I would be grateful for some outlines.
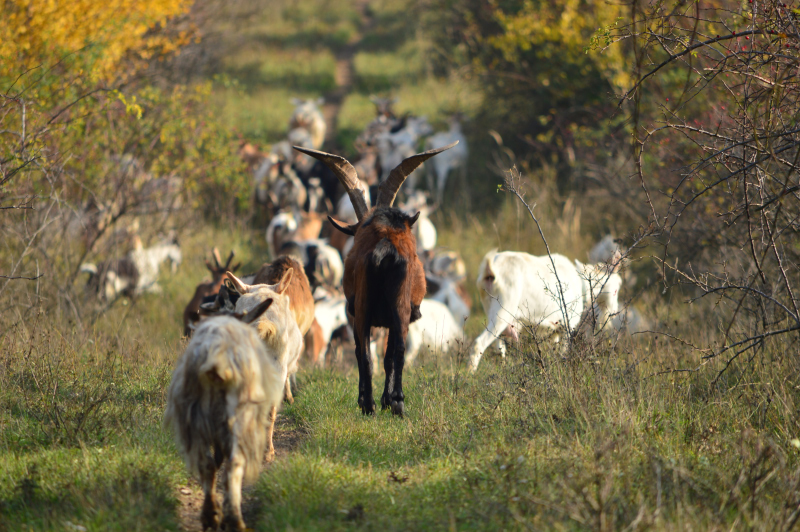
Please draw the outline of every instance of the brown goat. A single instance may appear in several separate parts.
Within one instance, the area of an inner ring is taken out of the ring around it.
[[[359,376],[359,395],[358,402],[363,414],[374,414],[376,408],[372,388],[372,361],[369,350],[371,326],[389,328],[389,337],[384,362],[386,379],[381,401],[382,409],[391,408],[393,414],[402,416],[404,412],[404,396],[402,388],[402,376],[405,354],[405,342],[409,324],[420,317],[419,306],[426,292],[426,283],[423,267],[416,250],[416,241],[410,229],[420,215],[410,216],[392,206],[397,193],[408,175],[424,161],[455,145],[456,143],[409,157],[393,170],[380,187],[375,208],[370,210],[359,185],[356,169],[344,158],[318,151],[295,147],[299,151],[321,160],[335,173],[349,195],[358,219],[356,224],[343,226],[329,217],[332,224],[339,230],[354,237],[354,244],[345,261],[343,286],[347,304],[347,312],[354,329]]]
[[[294,273],[285,294],[289,297],[291,310],[302,335],[306,337],[314,320],[314,311],[315,305],[309,282],[302,265],[293,258],[286,256],[281,256],[271,263],[263,265],[256,275],[252,285],[265,284],[271,285],[279,283],[288,270],[293,270]],[[291,390],[290,377],[294,377],[297,368],[289,368],[285,390],[285,398],[289,403],[293,403],[293,396]]]
[[[205,265],[212,275],[212,280],[198,285],[193,297],[186,307],[183,314],[184,336],[189,337],[192,331],[191,325],[195,324],[200,318],[200,307],[204,298],[216,295],[219,291],[225,278],[225,273],[229,270],[234,272],[240,267],[240,263],[230,268],[230,263],[235,255],[232,250],[224,266],[220,264],[221,262],[218,249],[214,248],[211,253],[215,263],[213,267],[208,261],[205,261]]]

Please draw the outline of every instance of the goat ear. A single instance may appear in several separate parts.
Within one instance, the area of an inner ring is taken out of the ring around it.
[[[275,287],[274,291],[279,294],[283,294],[288,288],[293,276],[294,271],[293,268],[288,268],[279,282]]]
[[[250,285],[245,284],[232,273],[229,270],[226,274],[228,278],[231,282],[236,292],[240,294],[244,294],[249,291]]]
[[[414,216],[410,217],[409,222],[409,227],[412,227],[416,222],[420,216],[421,212],[422,211],[418,211]]]
[[[249,324],[255,321],[270,307],[273,302],[273,298],[270,298],[260,303],[260,304],[252,310],[243,314],[239,318],[243,323]]]
[[[350,236],[355,236],[355,234],[358,224],[351,225],[347,226],[341,225],[335,220],[330,216],[328,216],[328,219],[333,226],[338,230],[343,233]]]

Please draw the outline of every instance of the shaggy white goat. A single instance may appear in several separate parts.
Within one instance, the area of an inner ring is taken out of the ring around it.
[[[421,318],[409,325],[408,334],[406,340],[405,364],[412,364],[422,348],[426,346],[430,349],[441,352],[447,352],[450,348],[455,346],[457,341],[463,338],[463,330],[457,323],[447,306],[437,301],[429,299],[423,299],[420,305]]]
[[[573,264],[566,257],[556,254],[541,257],[519,252],[498,252],[493,250],[486,254],[481,263],[477,280],[477,286],[481,293],[481,301],[487,316],[487,327],[474,341],[471,357],[471,370],[476,370],[484,351],[503,334],[518,341],[518,330],[522,321],[554,330],[553,340],[558,341],[560,331],[564,329],[565,314],[571,331],[575,329],[580,323],[584,309],[595,306],[596,323],[601,329],[618,307],[618,292],[622,282],[618,272],[620,261],[610,271],[605,264],[593,265],[583,265],[577,261]],[[501,342],[501,354],[505,355],[504,346]]]
[[[235,304],[235,312],[240,313],[248,313],[257,307],[262,302],[268,299],[274,299],[273,303],[265,313],[254,323],[259,335],[271,351],[275,353],[280,366],[286,370],[285,392],[287,397],[291,397],[289,378],[297,372],[298,364],[303,348],[303,336],[296,321],[290,305],[290,298],[285,294],[294,273],[290,268],[279,283],[273,285],[259,284],[251,285],[247,284],[228,271],[227,275],[235,289],[240,295]],[[270,455],[274,455],[274,450],[270,442]]]
[[[258,477],[266,445],[272,446],[271,437],[277,408],[282,400],[286,371],[276,360],[277,353],[262,342],[255,328],[246,324],[259,318],[273,302],[268,298],[246,315],[210,317],[200,324],[176,366],[168,392],[164,423],[174,429],[176,439],[190,473],[199,477],[205,494],[201,515],[202,528],[216,530],[222,519],[222,507],[216,497],[216,473],[224,460],[228,460],[224,522],[228,530],[245,530],[241,512],[241,483],[251,483]]]

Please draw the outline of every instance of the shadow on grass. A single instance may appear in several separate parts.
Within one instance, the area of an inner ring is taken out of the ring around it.
[[[314,50],[328,49],[334,52],[340,51],[346,47],[353,34],[353,30],[346,27],[342,28],[338,28],[332,31],[321,28],[299,30],[287,35],[273,35],[263,34],[255,35],[252,40],[262,45],[284,48],[306,48]]]

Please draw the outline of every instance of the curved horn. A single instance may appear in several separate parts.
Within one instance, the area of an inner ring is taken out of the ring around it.
[[[369,210],[363,191],[360,186],[356,170],[347,160],[340,156],[335,155],[316,150],[293,146],[294,149],[321,161],[329,168],[331,169],[345,189],[349,196],[355,211],[359,223]]]
[[[212,256],[215,262],[215,264],[217,269],[221,269],[221,259],[217,247],[212,248]]]
[[[228,270],[231,262],[233,259],[235,255],[233,249],[232,251],[231,249],[230,254],[225,263],[225,265],[223,269]]]
[[[421,164],[426,160],[438,154],[455,146],[458,142],[458,140],[447,146],[427,151],[410,157],[406,159],[399,165],[391,171],[387,179],[380,185],[376,205],[378,207],[391,207],[398,192],[407,177]]]

